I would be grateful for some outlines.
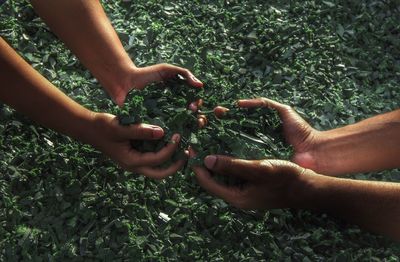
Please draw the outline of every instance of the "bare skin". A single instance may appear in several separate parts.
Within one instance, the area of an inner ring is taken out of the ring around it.
[[[171,142],[158,152],[150,153],[141,153],[132,148],[130,142],[132,140],[150,140],[159,139],[164,136],[163,130],[156,126],[141,124],[126,127],[119,125],[117,118],[110,114],[93,112],[83,107],[68,97],[48,81],[23,60],[1,37],[0,40],[0,83],[3,83],[0,93],[0,100],[42,125],[55,130],[85,143],[90,144],[104,153],[126,170],[140,173],[152,178],[160,179],[173,174],[184,165],[184,159],[176,162],[166,169],[159,169],[155,167],[171,158],[176,150],[180,139],[179,133],[174,135]]]
[[[256,107],[268,107],[277,110],[283,122],[284,132],[287,142],[294,147],[295,153],[292,160],[299,165],[327,175],[331,175],[338,176],[353,173],[378,171],[387,169],[400,168],[400,110],[397,110],[370,118],[354,124],[339,128],[326,131],[319,131],[313,128],[303,119],[291,107],[266,98],[257,98],[259,99],[241,100],[238,101],[238,105],[245,108]]]
[[[132,89],[142,89],[151,82],[163,81],[179,74],[185,77],[190,85],[199,88],[203,86],[202,82],[197,79],[189,70],[168,64],[161,64],[140,68],[136,66],[124,49],[122,44],[104,11],[99,0],[61,0],[57,1],[31,0],[34,9],[52,30],[74,53],[79,59],[92,73],[99,81],[111,97],[118,105],[122,106],[125,100],[127,93]]]
[[[399,167],[400,163],[398,159],[400,139],[398,127],[399,117],[399,110],[371,118],[349,126],[323,132],[315,130],[290,107],[265,98],[238,100],[239,107],[258,107],[265,106],[278,110],[284,126],[284,131],[287,141],[294,146],[295,153],[292,160],[296,163],[280,160],[268,160],[256,161],[237,159],[219,155],[211,155],[206,157],[204,161],[206,168],[198,166],[193,168],[200,185],[212,194],[225,200],[238,208],[250,209],[297,208],[325,212],[340,217],[376,233],[384,234],[396,240],[400,239],[400,184],[395,183],[356,180],[333,177],[347,173],[380,170]],[[244,186],[239,187],[222,185],[212,178],[211,173],[240,178],[245,181]],[[224,109],[218,108],[218,112],[222,117]],[[195,155],[194,151],[190,150],[191,158]]]
[[[164,132],[160,127],[147,125],[135,125],[121,128],[115,116],[109,114],[95,113],[85,109],[67,97],[31,68],[1,39],[2,53],[1,72],[9,72],[1,76],[1,83],[7,83],[7,88],[2,89],[0,99],[39,123],[84,142],[91,144],[106,154],[124,168],[133,171],[155,178],[162,178],[174,173],[183,165],[183,161],[178,161],[166,169],[160,170],[155,167],[168,160],[174,152],[180,139],[179,134],[174,134],[172,142],[158,152],[142,154],[131,148],[130,140],[140,140],[159,139],[163,137]],[[119,38],[107,17],[99,1],[69,0],[54,1],[32,0],[31,2],[35,10],[48,25],[66,44],[99,81],[115,102],[122,107],[127,94],[131,89],[142,89],[149,83],[167,80],[179,74],[185,77],[191,86],[201,88],[203,85],[189,70],[169,64],[161,64],[140,68],[136,67],[132,60],[125,51]],[[15,95],[24,93],[24,97]]]

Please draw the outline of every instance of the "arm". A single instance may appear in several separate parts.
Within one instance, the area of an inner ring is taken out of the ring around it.
[[[338,174],[364,172],[378,171],[386,169],[391,169],[400,167],[400,109],[389,113],[379,115],[351,125],[327,131],[321,132],[321,136],[315,161],[319,163],[318,172],[328,172],[332,174]]]
[[[263,106],[272,108],[278,111],[282,120],[286,139],[294,147],[295,153],[292,160],[296,163],[302,166],[327,175],[341,175],[351,173],[374,171],[396,168],[400,167],[400,110],[398,110],[370,118],[355,124],[327,131],[318,131],[313,128],[290,107],[271,100],[266,98],[259,98],[248,100],[240,100],[238,104],[242,107],[258,107]]]
[[[56,1],[40,0],[31,0],[34,9],[57,35],[58,35],[100,82],[117,104],[122,105],[128,92],[132,88],[143,89],[149,82],[161,81],[174,76],[180,74],[186,77],[189,84],[196,87],[202,87],[202,83],[194,77],[192,73],[186,69],[166,64],[162,64],[141,68],[137,68],[123,48],[122,44],[98,0],[60,0]]]
[[[193,167],[199,184],[212,194],[225,200],[238,208],[251,209],[296,208],[326,212],[349,221],[374,232],[386,235],[400,241],[400,185],[395,183],[360,181],[321,175],[290,162],[279,160],[268,160],[254,161],[235,159],[224,156],[207,156],[204,163],[207,168],[199,167]],[[236,177],[244,182],[243,186],[226,186],[215,181],[209,172],[220,175]]]
[[[138,139],[159,139],[164,135],[163,130],[159,127],[141,124],[124,127],[120,126],[115,116],[107,114],[93,112],[83,107],[65,95],[25,62],[4,40],[0,37],[0,100],[39,123],[45,126],[84,142],[92,145],[106,154],[124,168],[133,171],[155,178],[162,178],[174,173],[184,164],[183,160],[172,164],[168,169],[160,170],[152,168],[169,159],[177,148],[178,143],[171,143],[156,153],[140,153],[132,148],[129,140]],[[175,142],[179,142],[179,136],[177,133],[173,138]]]

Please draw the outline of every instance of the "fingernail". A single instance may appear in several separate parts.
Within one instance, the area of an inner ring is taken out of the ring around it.
[[[180,135],[178,134],[174,134],[172,137],[172,142],[174,143],[178,143],[180,139]]]
[[[164,134],[164,132],[162,128],[158,127],[152,127],[152,132],[153,138],[161,138]]]
[[[199,109],[198,108],[195,102],[193,102],[189,105],[189,109],[194,112],[195,112]]]
[[[209,169],[212,169],[214,167],[217,160],[217,157],[213,155],[211,155],[207,156],[204,160],[204,162],[205,166]]]

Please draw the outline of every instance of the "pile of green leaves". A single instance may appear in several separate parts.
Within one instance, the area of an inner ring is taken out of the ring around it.
[[[223,101],[222,104],[227,105],[230,109],[222,120],[218,119],[213,113],[212,106],[208,106],[206,102],[199,112],[195,113],[188,109],[188,105],[205,94],[202,89],[195,89],[187,86],[183,80],[168,81],[162,85],[155,86],[144,91],[133,91],[128,97],[127,102],[122,109],[116,109],[121,125],[141,123],[146,123],[161,126],[166,132],[165,138],[160,141],[132,141],[132,146],[137,150],[143,152],[154,152],[159,150],[169,142],[173,134],[177,133],[181,134],[181,142],[178,157],[190,146],[198,153],[197,157],[191,160],[188,169],[194,163],[201,164],[204,157],[210,154],[223,154],[245,159],[283,158],[288,159],[290,152],[289,147],[284,144],[281,127],[281,122],[277,113],[270,109],[243,109],[237,108],[234,101]],[[207,114],[208,124],[203,128],[198,128],[197,114]]]
[[[237,210],[204,192],[190,176],[180,173],[161,181],[155,181],[123,171],[93,148],[36,125],[4,105],[0,111],[0,261],[130,261],[176,260],[181,261],[281,261],[398,261],[400,252],[398,244],[327,215],[298,210],[272,210],[261,212]],[[339,0],[317,1],[214,0],[198,1],[181,0],[177,1],[151,0],[123,1],[101,1],[127,51],[139,67],[162,62],[173,63],[190,69],[206,85],[202,92],[192,94],[204,98],[206,112],[221,103],[234,111],[233,101],[239,98],[263,96],[294,106],[316,128],[323,130],[353,123],[367,117],[400,108],[400,53],[399,6],[397,0],[371,0],[359,1]],[[0,9],[0,34],[36,69],[71,97],[86,107],[96,111],[119,113],[115,106],[105,95],[98,83],[74,56],[51,32],[35,14],[28,1],[9,0]],[[144,92],[132,93],[128,104],[143,105],[153,95],[157,96],[160,110],[149,117],[148,111],[140,115],[146,119],[165,118],[158,124],[172,127],[170,116],[187,117],[187,129],[194,133],[204,153],[207,134],[212,134],[213,141],[226,128],[256,137],[258,132],[275,139],[274,122],[267,124],[266,130],[236,128],[239,121],[255,121],[262,126],[260,117],[269,112],[234,112],[232,119],[216,120],[208,113],[209,125],[205,130],[197,130],[194,115],[186,111],[186,91],[178,96],[174,87],[163,86],[157,89],[148,88]],[[400,181],[400,170],[390,170],[385,172],[358,174],[357,179]],[[231,137],[256,146],[261,145],[243,137]],[[275,154],[271,146],[263,146],[266,155]],[[228,152],[240,155],[240,149],[225,147]],[[175,99],[183,100],[169,107],[168,102]],[[167,222],[160,213],[166,213],[171,219]],[[280,150],[280,143],[275,143],[282,154],[288,149]],[[185,139],[189,141],[191,136],[184,134]]]

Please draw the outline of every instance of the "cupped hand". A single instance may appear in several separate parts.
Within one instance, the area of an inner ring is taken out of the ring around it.
[[[106,89],[114,101],[120,106],[122,106],[130,90],[135,89],[141,90],[150,83],[157,82],[165,81],[169,79],[174,78],[178,74],[184,77],[189,85],[194,87],[199,88],[203,87],[203,83],[194,76],[192,72],[187,69],[172,65],[163,63],[164,64],[159,64],[140,68],[136,67],[131,67],[124,72],[123,77],[119,81],[119,83],[112,86]]]
[[[317,174],[310,170],[301,167],[289,161],[277,160],[249,160],[237,159],[226,156],[218,155],[210,155],[205,158],[204,163],[206,168],[199,166],[193,167],[198,183],[206,190],[217,197],[221,198],[237,208],[248,209],[298,208],[307,206],[309,201],[307,193],[308,182],[312,180]],[[234,186],[221,184],[214,179],[212,175],[231,176],[241,180],[244,184]],[[195,155],[194,151],[190,150],[191,158]]]
[[[180,134],[174,134],[170,142],[158,152],[149,152],[143,153],[136,150],[131,146],[131,140],[155,140],[160,139],[164,136],[164,132],[160,127],[146,124],[140,124],[125,126],[120,125],[116,116],[104,113],[94,113],[93,122],[93,135],[88,142],[107,155],[114,161],[124,169],[133,172],[139,173],[154,179],[162,179],[177,172],[185,164],[185,160],[179,160],[172,164],[168,168],[162,169],[156,167],[169,160],[177,149],[180,141]]]
[[[312,127],[291,107],[272,100],[267,98],[258,98],[254,99],[246,99],[238,101],[238,106],[244,108],[267,107],[277,110],[282,121],[284,135],[287,142],[293,146],[294,150],[294,154],[292,158],[293,161],[303,167],[316,170],[317,168],[316,156],[319,142],[321,138],[320,132]]]

